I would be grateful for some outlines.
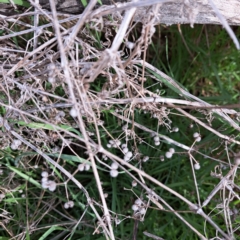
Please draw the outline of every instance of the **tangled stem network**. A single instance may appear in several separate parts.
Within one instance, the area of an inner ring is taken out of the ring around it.
[[[29,190],[29,199],[33,199],[37,196],[39,200],[37,208],[47,209],[46,216],[53,209],[61,218],[66,231],[77,234],[79,222],[93,234],[103,234],[106,239],[119,239],[118,232],[114,227],[114,222],[120,225],[133,219],[135,235],[138,221],[145,221],[152,210],[160,210],[161,214],[170,213],[184,223],[201,239],[205,239],[214,232],[225,239],[233,239],[237,231],[235,227],[237,211],[231,204],[234,199],[238,199],[237,171],[240,160],[238,152],[234,152],[239,144],[239,115],[234,109],[218,108],[190,93],[175,80],[148,62],[148,52],[158,31],[159,12],[167,1],[132,1],[93,9],[98,1],[92,0],[79,16],[58,13],[54,0],[49,1],[49,12],[31,0],[30,3],[35,9],[11,16],[4,16],[0,18],[2,28],[0,37],[1,65],[0,77],[1,95],[0,104],[1,148],[7,163],[0,167],[0,177],[4,175],[5,168],[19,176],[22,181],[17,181],[7,178],[11,184],[0,190],[0,204],[15,194],[17,188]],[[222,206],[225,225],[215,219],[211,212],[205,213],[203,208],[214,201],[219,192],[223,193]],[[181,215],[185,212],[199,215],[211,226],[208,235],[206,228],[201,230]],[[195,11],[191,8],[190,1],[184,1],[180,11],[186,15],[192,27],[198,13],[198,3],[194,3]],[[211,177],[218,180],[218,184],[209,184],[213,189],[199,191],[204,167]],[[214,10],[237,46],[236,40],[228,24],[210,0]],[[33,230],[28,233],[33,234],[41,228],[39,224],[45,215],[38,219],[34,218],[40,214],[34,212],[31,224]],[[137,24],[136,17],[141,8],[145,7],[146,13],[141,19],[141,25]],[[182,172],[188,184],[180,181],[178,177]],[[22,232],[21,238],[26,238],[27,232],[20,230],[15,233]],[[222,152],[226,153],[227,160],[219,157]],[[208,140],[209,135],[213,136],[215,145]],[[219,127],[219,123],[226,123],[224,130]],[[13,237],[14,229],[7,232]],[[46,196],[53,201],[48,203],[45,199]],[[121,235],[122,240],[130,236]],[[44,225],[51,222],[43,220]],[[89,221],[94,224],[89,227]],[[34,21],[30,24],[32,16]],[[71,221],[65,225],[65,221]]]

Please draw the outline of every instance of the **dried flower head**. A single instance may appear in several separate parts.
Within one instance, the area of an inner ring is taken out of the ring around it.
[[[111,165],[111,169],[116,169],[114,170],[118,169],[119,165],[117,162],[113,162]]]
[[[73,118],[77,117],[78,113],[76,109],[75,108],[71,108],[70,113],[70,114]]]
[[[199,170],[200,169],[200,165],[201,164],[198,163],[194,164],[194,166],[195,170]]]
[[[43,171],[41,174],[42,177],[44,178],[48,178],[48,172],[47,171]]]
[[[171,158],[173,154],[170,152],[166,152],[165,154],[166,158]]]
[[[114,169],[113,168],[110,172],[111,177],[117,177],[119,172],[117,171],[119,170]]]

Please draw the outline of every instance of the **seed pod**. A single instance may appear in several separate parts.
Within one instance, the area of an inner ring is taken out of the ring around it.
[[[111,177],[117,177],[118,175],[118,171],[114,169],[113,168],[110,172]]]
[[[114,170],[118,169],[118,165],[119,166],[117,162],[113,162],[111,165],[111,169],[116,169]]]

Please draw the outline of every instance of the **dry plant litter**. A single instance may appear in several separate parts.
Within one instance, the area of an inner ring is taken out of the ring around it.
[[[164,213],[175,215],[177,219],[188,227],[194,239],[236,239],[240,236],[238,210],[240,202],[238,168],[240,161],[239,153],[233,151],[239,148],[239,114],[237,110],[212,105],[189,92],[174,79],[147,61],[147,51],[157,30],[156,24],[161,1],[156,1],[148,7],[148,14],[142,17],[140,35],[136,38],[133,33],[138,24],[132,20],[140,1],[132,1],[132,7],[124,11],[107,12],[108,7],[101,7],[96,10],[92,10],[97,1],[91,0],[81,15],[59,14],[56,10],[55,1],[49,0],[52,12],[42,9],[36,2],[29,0],[34,7],[23,13],[12,16],[0,16],[1,83],[0,117],[1,133],[1,184],[0,195],[2,236],[6,239],[128,239],[160,239],[171,236],[163,230],[155,232],[153,227],[139,233],[140,226],[151,219],[149,212],[155,211],[156,224]],[[163,173],[157,171],[157,165],[172,176],[178,171],[185,171],[190,177],[187,182],[194,190],[191,197],[176,186],[177,182],[168,183],[168,177],[158,177]],[[207,194],[202,185],[204,180],[199,178],[198,171],[205,171],[205,175],[218,180],[216,185],[211,183]],[[17,222],[11,208],[16,205],[19,211],[21,204],[26,205],[26,219]],[[210,134],[217,143],[216,148],[206,153],[204,140]],[[182,119],[191,126],[186,131],[175,124],[175,118]],[[184,214],[200,215],[203,223],[201,227]],[[220,18],[238,48],[238,43],[234,34],[225,19]],[[125,222],[134,222],[133,228],[124,230]],[[188,141],[175,140],[180,135],[187,135]],[[184,239],[178,231],[172,239]],[[220,122],[226,129],[216,128],[215,122]],[[168,95],[161,94],[169,88],[174,94]],[[92,234],[88,238],[85,233]],[[211,203],[211,208],[206,207]]]

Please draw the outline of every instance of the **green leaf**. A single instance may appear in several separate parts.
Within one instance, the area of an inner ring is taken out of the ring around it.
[[[15,122],[20,125],[29,127],[30,128],[51,130],[56,131],[57,129],[53,126],[50,124],[40,123],[30,122],[32,123],[27,123],[23,121],[17,121],[19,122]],[[77,135],[82,137],[82,136],[79,131],[78,131],[70,126],[66,125],[59,125],[58,128],[63,128],[61,129],[76,133]]]
[[[66,230],[64,228],[57,226],[53,226],[45,232],[39,239],[40,240],[49,239],[47,238],[53,231],[60,230]]]
[[[30,7],[31,6],[27,1],[19,0],[12,0],[14,4],[26,7]],[[10,5],[10,1],[8,0],[0,0],[0,3],[9,3]]]
[[[81,0],[82,5],[85,7],[87,6],[87,1],[85,0]]]
[[[66,161],[70,162],[85,163],[90,165],[91,166],[92,166],[91,162],[84,159],[78,156],[63,154],[61,154],[60,158]],[[59,156],[59,154],[47,154],[47,155],[56,157],[57,159]],[[107,171],[107,170],[98,166],[97,167],[98,169],[103,171]]]
[[[39,182],[35,180],[31,177],[27,175],[24,173],[23,173],[18,169],[9,165],[7,165],[8,168],[17,174],[24,179],[28,181],[34,185],[40,188],[42,188]]]

